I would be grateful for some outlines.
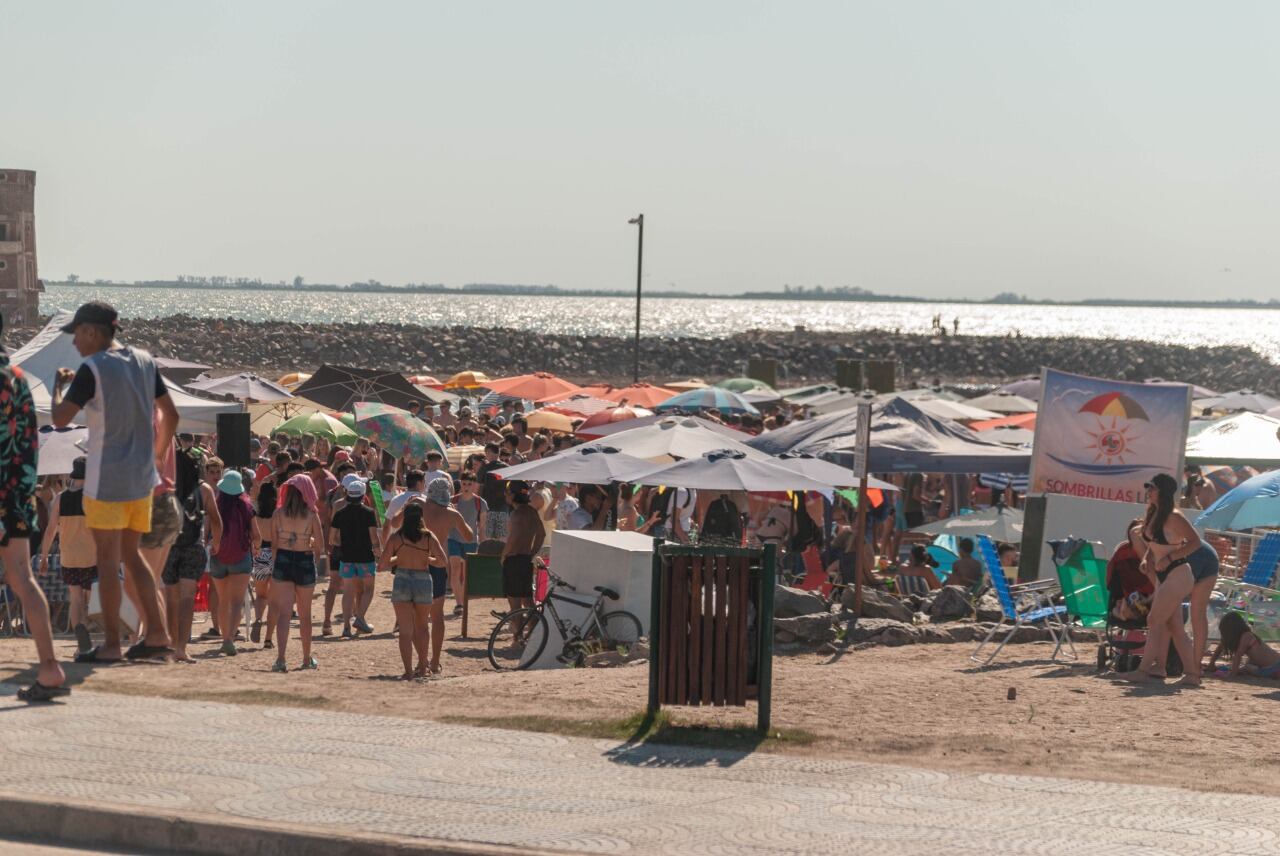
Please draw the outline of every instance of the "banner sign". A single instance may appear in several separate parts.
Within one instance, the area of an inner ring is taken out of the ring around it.
[[[1180,482],[1191,409],[1191,388],[1184,384],[1162,383],[1146,384],[1101,379],[1044,369],[1033,447],[1030,491],[1034,494],[1052,493],[1120,502],[1144,502],[1143,484],[1158,472],[1167,473]]]

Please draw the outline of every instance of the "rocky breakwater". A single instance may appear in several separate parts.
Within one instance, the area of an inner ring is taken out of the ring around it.
[[[644,339],[641,348],[641,375],[652,378],[702,377],[717,378],[743,374],[750,357],[775,358],[783,385],[832,380],[837,358],[893,360],[900,365],[900,386],[940,381],[982,383],[1035,373],[1043,366],[1113,378],[1139,380],[1159,376],[1221,389],[1247,388],[1280,393],[1280,369],[1249,348],[1196,348],[1128,340],[961,336],[936,337],[879,331],[853,333],[748,331],[724,339]],[[577,380],[619,381],[630,379],[633,343],[631,339],[600,336],[554,335],[522,330],[472,327],[427,327],[381,324],[307,324],[200,318],[179,315],[158,319],[125,319],[122,335],[158,355],[201,362],[223,369],[245,369],[268,373],[313,369],[323,362],[444,375],[463,369],[476,369],[497,376],[543,369]],[[5,343],[12,347],[29,339],[35,328],[5,330]]]

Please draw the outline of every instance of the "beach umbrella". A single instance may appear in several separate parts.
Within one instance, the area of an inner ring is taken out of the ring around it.
[[[325,438],[331,442],[343,445],[354,443],[358,436],[356,432],[342,422],[322,412],[316,412],[296,416],[281,423],[272,430],[271,435],[284,434],[288,436],[313,436]]]
[[[1191,387],[1193,400],[1217,397],[1219,393],[1202,386],[1195,384],[1184,384]],[[1145,378],[1142,383],[1151,384],[1180,383],[1178,381],[1167,381],[1161,377]]]
[[[585,394],[573,394],[562,399],[547,402],[546,406],[555,408],[556,410],[588,417],[595,414],[616,409],[617,405],[613,402]]]
[[[796,491],[817,491],[828,493],[833,491],[833,485],[809,478],[802,473],[784,466],[783,462],[730,449],[720,449],[707,452],[699,456],[659,467],[648,472],[636,475],[630,479],[633,483],[702,490],[765,492]]]
[[[953,535],[959,537],[974,537],[986,535],[996,541],[1021,542],[1023,527],[1023,512],[1001,505],[997,506],[981,511],[941,520],[915,528],[909,531],[934,535]]]
[[[277,384],[287,389],[292,390],[297,386],[309,379],[313,375],[305,372],[291,372],[283,375],[275,381]]]
[[[38,461],[37,472],[38,476],[55,475],[66,475],[71,473],[74,460],[87,454],[88,431],[87,427],[72,425],[59,428],[48,425],[39,428],[37,437],[38,447]]]
[[[250,415],[250,431],[255,434],[268,435],[272,428],[280,423],[302,414],[327,412],[328,408],[306,398],[297,395],[290,399],[274,403],[250,403],[245,408]]]
[[[994,391],[998,393],[1004,392],[1022,397],[1036,402],[1040,401],[1041,385],[1041,378],[1037,376],[1029,376],[1005,384]]]
[[[759,415],[758,409],[734,392],[719,388],[704,388],[691,390],[674,396],[652,408],[658,413],[678,410],[685,411],[716,410],[723,414],[745,414]]]
[[[994,419],[973,422],[968,427],[977,432],[983,432],[994,428],[1007,427],[1022,428],[1027,430],[1034,431],[1036,420],[1036,413],[1026,413],[1022,414],[1015,414]]]
[[[738,442],[745,442],[751,439],[752,435],[700,416],[677,416],[651,413],[647,415],[637,415],[634,419],[620,420],[614,423],[596,425],[591,430],[591,434],[597,437],[609,436],[622,432],[653,425],[665,420],[679,419],[690,422],[713,433]],[[638,413],[640,409],[630,408]]]
[[[1001,414],[1035,413],[1038,409],[1037,402],[1012,393],[1002,392],[995,392],[963,402],[969,406]]]
[[[424,387],[422,386],[438,389],[443,388],[443,383],[431,375],[413,375],[405,378],[414,386]]]
[[[541,401],[565,397],[580,390],[578,385],[546,372],[535,373],[490,380],[482,384],[485,388],[508,396],[535,401]]]
[[[822,394],[835,391],[841,388],[834,384],[822,383],[805,386],[778,390],[779,394],[785,399],[794,403],[802,403],[806,400]]]
[[[604,484],[629,481],[631,476],[654,469],[652,462],[625,454],[610,446],[585,446],[573,448],[559,454],[533,461],[508,467],[495,471],[498,476],[504,479],[585,484]]]
[[[726,435],[707,426],[705,421],[687,417],[666,417],[644,425],[612,433],[606,439],[593,441],[588,446],[610,446],[634,457],[652,461],[699,457],[707,452],[730,449],[760,458],[770,458],[766,453],[758,452]],[[746,435],[738,435],[744,439],[751,439]],[[632,425],[628,421],[621,426]]]
[[[615,424],[615,423],[631,421],[641,417],[653,415],[651,411],[644,408],[635,408],[628,406],[623,406],[601,411],[591,415],[577,427],[576,432],[579,436],[589,439],[600,435],[594,429]]]
[[[1034,431],[1013,426],[1000,426],[982,431],[977,432],[981,437],[1012,446],[1031,445],[1034,441]]]
[[[1198,529],[1246,530],[1258,527],[1280,527],[1280,469],[1260,474],[1247,480],[1225,493],[1196,519],[1195,524]]]
[[[357,433],[377,442],[381,446],[395,456],[413,461],[425,460],[427,453],[433,450],[445,454],[445,443],[431,427],[408,411],[381,403],[373,402],[360,402],[355,405],[354,426]]]
[[[645,408],[651,408],[675,396],[677,391],[641,382],[612,390],[611,394],[605,397],[623,404]]]
[[[210,370],[210,366],[198,363],[176,359],[157,357],[153,359],[163,375],[176,383],[183,384],[193,381],[200,375]]]
[[[1189,438],[1185,450],[1186,464],[1205,464],[1256,465],[1264,467],[1280,467],[1280,418],[1249,412],[1245,412],[1218,420]]]
[[[491,381],[484,373],[471,370],[467,370],[456,373],[443,383],[443,389],[469,389],[486,388]]]
[[[484,446],[476,444],[458,445],[449,446],[443,454],[448,467],[452,471],[459,471],[467,457],[473,454],[484,455]]]
[[[312,376],[293,390],[294,394],[306,397],[335,411],[349,411],[356,402],[380,402],[406,408],[414,401],[421,403],[426,400],[426,396],[397,372],[366,369],[324,364]]]
[[[747,377],[737,377],[723,380],[715,384],[717,388],[726,389],[741,394],[749,392],[767,392],[776,394],[776,390],[764,381]]]
[[[565,433],[572,433],[574,429],[574,421],[569,415],[545,408],[534,411],[526,416],[527,427],[531,430],[545,429]]]
[[[919,409],[929,415],[939,419],[948,419],[959,422],[965,422],[978,421],[998,418],[999,414],[978,408],[962,402],[930,397],[918,397],[910,401]]]
[[[785,453],[776,457],[777,463],[815,480],[840,488],[858,487],[858,480],[853,470],[821,459],[809,454],[801,453]],[[868,489],[875,489],[885,491],[899,491],[898,487],[889,482],[868,475],[867,481]]]
[[[663,384],[663,387],[680,392],[706,388],[711,385],[700,379],[695,378],[691,378],[683,381],[675,381]]]
[[[1025,494],[1029,490],[1030,484],[1029,474],[991,473],[980,473],[977,480],[982,486],[999,491],[1003,491],[1011,487],[1016,493]]]
[[[222,377],[201,379],[187,384],[188,389],[195,390],[217,395],[226,395],[244,401],[251,401],[261,403],[271,403],[288,400],[294,397],[292,393],[280,385],[251,373],[238,373]]]
[[[959,402],[964,400],[962,396],[948,389],[938,386],[932,387],[920,387],[904,390],[887,392],[876,396],[877,400],[885,401],[897,398],[913,402],[919,399],[933,399]]]
[[[1210,410],[1226,412],[1247,411],[1255,413],[1264,414],[1274,409],[1280,409],[1280,399],[1248,389],[1240,389],[1213,397],[1194,400],[1192,405],[1195,412]]]

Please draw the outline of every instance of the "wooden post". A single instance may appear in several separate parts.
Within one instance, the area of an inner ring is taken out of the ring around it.
[[[758,730],[762,735],[768,732],[771,720],[772,660],[774,631],[773,630],[774,614],[776,546],[771,544],[765,545],[760,577],[761,585],[759,619],[757,639],[758,643]]]
[[[651,607],[648,631],[650,652],[649,657],[649,686],[648,713],[652,715],[657,713],[660,707],[659,696],[659,664],[662,657],[666,656],[666,652],[661,649],[660,642],[662,629],[660,625],[660,615],[663,601],[662,580],[662,560],[660,549],[663,539],[654,537],[651,584]]]

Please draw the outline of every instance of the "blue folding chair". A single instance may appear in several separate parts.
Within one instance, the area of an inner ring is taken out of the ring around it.
[[[1051,659],[1056,660],[1060,651],[1070,650],[1070,659],[1079,659],[1063,619],[1067,607],[1053,605],[1049,598],[1053,587],[1044,583],[1032,583],[1014,586],[1010,585],[1000,564],[995,546],[989,536],[979,536],[978,541],[978,555],[984,566],[991,585],[998,597],[1003,616],[972,653],[970,659],[985,666],[991,664],[1019,627],[1041,625],[1048,630],[1055,647]],[[1003,630],[1003,637],[986,659],[981,656],[984,648],[993,642],[997,634]],[[1019,601],[1028,602],[1029,608],[1019,609]]]
[[[1277,566],[1280,561],[1280,532],[1269,532],[1257,543],[1241,580],[1220,576],[1208,608],[1209,638],[1215,641],[1219,639],[1218,624],[1225,612],[1235,611],[1243,614],[1257,637],[1265,641],[1280,641],[1280,592],[1272,588]]]
[[[1280,563],[1280,532],[1268,532],[1258,544],[1254,550],[1249,563],[1240,582],[1245,585],[1254,586],[1261,588],[1271,588],[1275,574],[1277,563]]]

